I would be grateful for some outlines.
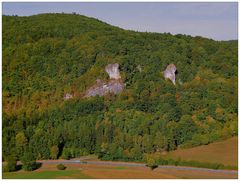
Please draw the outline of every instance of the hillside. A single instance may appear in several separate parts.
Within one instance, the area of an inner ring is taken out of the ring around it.
[[[192,148],[186,149],[180,149],[173,151],[169,152],[166,156],[170,158],[176,159],[180,158],[183,160],[192,160],[204,162],[216,163],[216,161],[219,163],[226,165],[234,166],[238,166],[238,137],[234,137],[229,139],[209,144],[210,145],[204,145]]]
[[[125,30],[107,24],[98,20],[75,14],[42,14],[27,17],[9,16],[3,16],[2,82],[3,104],[3,159],[16,155],[19,160],[25,155],[38,159],[44,159],[69,158],[94,153],[103,159],[118,160],[142,160],[144,153],[175,150],[179,147],[191,147],[210,143],[237,135],[237,92],[238,68],[237,41],[224,41],[220,42],[200,37],[193,37],[185,35],[178,35],[174,36],[168,33],[143,33]],[[169,75],[169,80],[163,77]]]

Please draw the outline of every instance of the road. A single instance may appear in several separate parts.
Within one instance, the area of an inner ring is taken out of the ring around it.
[[[87,161],[83,159],[78,159],[80,160],[59,160],[61,161],[55,160],[47,160],[37,161],[43,164],[61,164],[59,163],[66,164],[82,164],[99,165],[103,165],[122,166],[129,166],[146,167],[146,164],[142,163],[121,162],[105,161]],[[198,171],[213,172],[217,173],[232,174],[238,174],[238,171],[234,170],[218,170],[203,168],[189,167],[177,166],[161,165],[157,167],[160,168],[168,168],[176,170],[181,170]]]

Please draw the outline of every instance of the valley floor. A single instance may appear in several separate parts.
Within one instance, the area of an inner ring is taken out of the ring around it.
[[[164,156],[175,159],[180,158],[183,160],[194,160],[202,162],[219,163],[226,165],[237,166],[238,166],[238,137],[236,136],[225,140],[212,143],[208,145],[197,146],[197,147],[185,149],[180,149],[173,151],[169,152]]]
[[[42,167],[32,172],[28,172],[21,170],[16,172],[8,173],[3,173],[3,179],[15,179],[26,178],[32,179],[37,178],[41,179],[52,178],[89,178],[130,178],[160,178],[164,179],[177,178],[237,178],[238,174],[238,171],[222,170],[216,170],[196,168],[186,167],[164,166],[151,170],[143,164],[130,163],[126,162],[117,162],[93,161],[89,161],[85,163],[81,163],[76,160],[55,161],[50,160],[46,161],[42,161]],[[62,171],[57,170],[56,166],[60,162],[67,166],[67,169]]]
[[[130,178],[156,178],[160,179],[177,178],[222,178],[238,178],[238,171],[234,170],[216,170],[200,168],[173,166],[160,166],[152,171],[143,163],[124,162],[110,161],[101,161],[96,158],[98,157],[90,156],[86,156],[70,160],[37,160],[43,165],[38,169],[31,172],[27,172],[22,170],[15,172],[9,172],[2,175],[4,179],[18,179],[22,178],[26,179],[65,178],[77,178],[81,179],[88,178],[123,178],[121,179]],[[180,158],[184,160],[190,160],[214,162],[223,163],[221,164],[228,165],[237,166],[238,155],[237,151],[238,140],[237,136],[229,139],[207,145],[186,149],[181,149],[170,152],[164,156],[172,158]],[[68,168],[62,171],[56,169],[56,164],[62,163]]]

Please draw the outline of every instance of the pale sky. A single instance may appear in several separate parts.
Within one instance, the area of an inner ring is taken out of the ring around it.
[[[123,2],[119,3],[111,2],[100,3],[92,2],[87,3],[85,2],[38,2],[3,2],[3,14],[8,15],[28,16],[33,14],[62,12],[69,13],[75,12],[87,16],[93,17],[108,23],[125,29],[132,30],[163,33],[168,31],[172,34],[186,34],[194,36],[201,36],[218,40],[229,40],[238,38],[238,3],[236,2],[207,3],[203,2],[198,3],[190,2],[184,2],[180,3],[172,2],[151,2],[153,3]]]

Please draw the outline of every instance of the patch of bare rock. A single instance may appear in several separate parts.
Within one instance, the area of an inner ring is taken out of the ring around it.
[[[124,88],[124,84],[121,78],[119,70],[119,64],[115,63],[116,64],[109,64],[105,67],[105,71],[108,73],[110,80],[106,82],[103,81],[99,79],[96,80],[96,84],[89,88],[86,92],[85,97],[90,97],[100,95],[98,96],[103,96],[109,93],[119,94]]]
[[[109,76],[109,80],[107,81],[102,81],[101,79],[97,79],[95,84],[88,89],[86,91],[84,97],[102,96],[104,96],[109,93],[118,94],[123,91],[124,87],[124,84],[121,78],[120,72],[119,69],[119,64],[117,63],[113,63],[115,64],[108,64],[105,68],[105,70]],[[175,65],[173,64],[169,64],[164,71],[163,74],[165,78],[166,79],[170,79],[175,86],[175,75],[177,70]],[[73,95],[72,95],[68,93],[64,96],[64,100],[67,100],[73,98]],[[136,67],[141,73],[142,69],[140,65],[139,65],[139,66]]]
[[[175,65],[173,64],[169,64],[163,73],[165,78],[166,79],[170,79],[175,86],[175,74],[177,70]]]

